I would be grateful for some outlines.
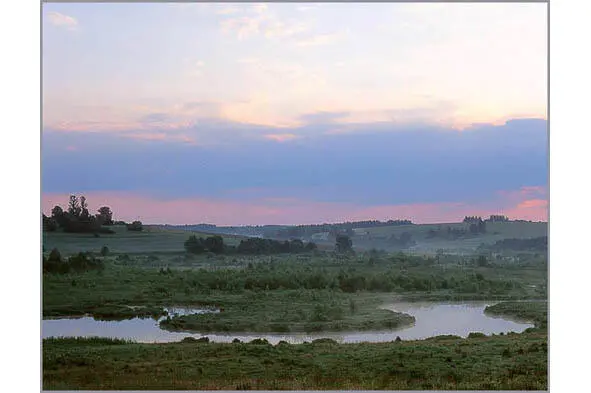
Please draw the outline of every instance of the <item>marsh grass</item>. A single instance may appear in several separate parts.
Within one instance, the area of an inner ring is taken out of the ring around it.
[[[212,389],[233,390],[240,386],[244,389],[317,389],[325,390],[422,389],[472,390],[499,389],[512,390],[547,389],[547,353],[542,348],[547,347],[547,335],[539,333],[485,337],[477,340],[440,337],[434,340],[371,344],[334,344],[329,342],[292,345],[280,344],[273,346],[263,341],[234,344],[209,343],[205,345],[120,343],[116,345],[97,345],[92,341],[81,341],[74,345],[71,339],[43,340],[43,387],[50,390],[59,383],[78,389],[140,389],[155,390],[172,389],[195,390]]]

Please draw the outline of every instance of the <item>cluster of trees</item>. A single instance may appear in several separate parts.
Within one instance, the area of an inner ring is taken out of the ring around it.
[[[485,221],[492,222],[508,222],[510,221],[509,218],[503,215],[492,215]]]
[[[508,222],[510,221],[508,217],[504,215],[490,215],[488,219],[483,220],[482,217],[478,216],[465,216],[463,222],[466,223],[478,223],[482,221],[489,222]]]
[[[104,270],[104,265],[103,261],[82,252],[76,255],[71,256],[67,259],[63,259],[59,251],[54,248],[50,253],[48,257],[43,256],[43,273],[67,274],[73,272],[78,273],[95,270]]]
[[[463,220],[464,223],[477,223],[483,221],[481,216],[465,216]]]
[[[70,195],[67,211],[57,204],[52,210],[50,218],[43,214],[43,231],[55,231],[61,228],[64,232],[81,233],[113,233],[115,232],[107,228],[102,228],[102,226],[108,226],[114,224],[112,211],[108,206],[104,206],[98,209],[98,213],[94,215],[90,214],[86,198],[83,196],[78,197],[74,195]]]
[[[297,253],[313,251],[317,248],[316,244],[312,242],[305,244],[302,240],[296,239],[289,241],[279,241],[270,239],[256,238],[250,238],[241,240],[238,246],[231,246],[224,244],[223,236],[215,235],[204,238],[191,235],[184,244],[185,249],[188,253],[197,254],[208,252],[219,254],[231,254],[235,253],[242,254],[269,254],[292,253]]]
[[[185,241],[184,245],[185,249],[188,253],[197,254],[208,252],[212,252],[218,254],[224,253],[225,249],[224,241],[222,237],[217,235],[204,238],[198,238],[194,235],[192,235]]]
[[[335,252],[343,254],[348,253],[352,253],[353,251],[353,243],[350,237],[346,235],[339,235],[336,237]]]
[[[272,237],[283,238],[305,238],[317,233],[327,232],[334,238],[341,234],[345,234],[351,236],[355,235],[353,229],[387,226],[411,225],[413,221],[407,220],[389,220],[384,222],[377,220],[365,220],[367,221],[346,222],[342,223],[328,224],[300,225],[277,230],[272,233],[268,234]]]
[[[143,231],[143,225],[141,221],[134,221],[130,224],[127,224],[127,229],[130,231]]]

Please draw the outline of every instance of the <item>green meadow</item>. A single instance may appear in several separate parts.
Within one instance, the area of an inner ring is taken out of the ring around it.
[[[371,251],[342,255],[329,251],[318,250],[296,254],[256,255],[202,253],[197,255],[185,252],[184,243],[192,233],[147,227],[141,232],[128,231],[123,227],[117,227],[114,234],[88,234],[44,233],[44,257],[48,257],[52,248],[57,248],[64,258],[85,251],[105,267],[95,270],[43,274],[43,317],[93,316],[97,319],[118,320],[139,317],[165,317],[160,323],[161,329],[204,333],[259,332],[283,333],[381,330],[407,326],[414,322],[413,316],[379,309],[386,300],[497,300],[502,303],[487,310],[491,314],[520,318],[537,323],[525,333],[472,338],[444,337],[408,342],[341,344],[326,339],[306,344],[227,343],[184,342],[165,344],[142,344],[121,340],[68,338],[43,340],[43,389],[418,389],[547,389],[547,304],[536,300],[547,298],[547,263],[545,255],[527,254],[511,262],[487,257],[446,255],[430,256]],[[221,313],[166,317],[165,308],[172,306],[221,308]],[[237,236],[224,236],[224,244],[235,245],[242,239]]]

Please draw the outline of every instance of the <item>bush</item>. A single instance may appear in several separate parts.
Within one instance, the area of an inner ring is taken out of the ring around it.
[[[108,255],[109,253],[109,248],[107,246],[103,246],[100,251],[101,256],[103,256],[103,257]]]
[[[61,262],[62,259],[59,250],[56,248],[55,248],[50,252],[48,260],[51,262]]]
[[[77,272],[81,272],[93,270],[102,271],[104,268],[104,263],[101,261],[82,252],[77,255],[69,257],[66,261],[62,261],[58,250],[54,249],[50,255],[49,259],[43,259],[43,269],[44,273],[49,273],[66,274],[72,271]]]
[[[259,345],[269,345],[269,344],[268,340],[259,338],[257,338],[250,341],[250,344]]]
[[[206,336],[207,337],[201,337],[198,339],[197,339],[193,337],[186,337],[180,342],[185,343],[209,343],[210,339]]]
[[[130,231],[143,231],[143,224],[140,222],[142,221],[133,221],[132,223],[127,225],[127,229]]]
[[[322,338],[320,339],[316,339],[312,341],[312,344],[327,344],[334,345],[339,344],[334,339],[326,338]]]
[[[77,255],[69,257],[67,263],[71,270],[78,272],[90,271],[91,270],[96,270],[100,271],[104,269],[104,263],[101,261],[93,257],[89,257],[88,254],[82,252]]]

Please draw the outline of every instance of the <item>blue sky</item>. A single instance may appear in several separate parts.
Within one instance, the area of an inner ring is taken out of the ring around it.
[[[279,4],[43,4],[43,146],[42,153],[44,210],[71,193],[86,193],[90,203],[119,203],[122,218],[145,217],[149,220],[172,223],[210,221],[222,224],[296,223],[356,217],[402,215],[420,221],[447,221],[466,212],[503,212],[531,219],[546,219],[547,157],[546,93],[546,4]],[[192,212],[177,216],[175,206]]]

